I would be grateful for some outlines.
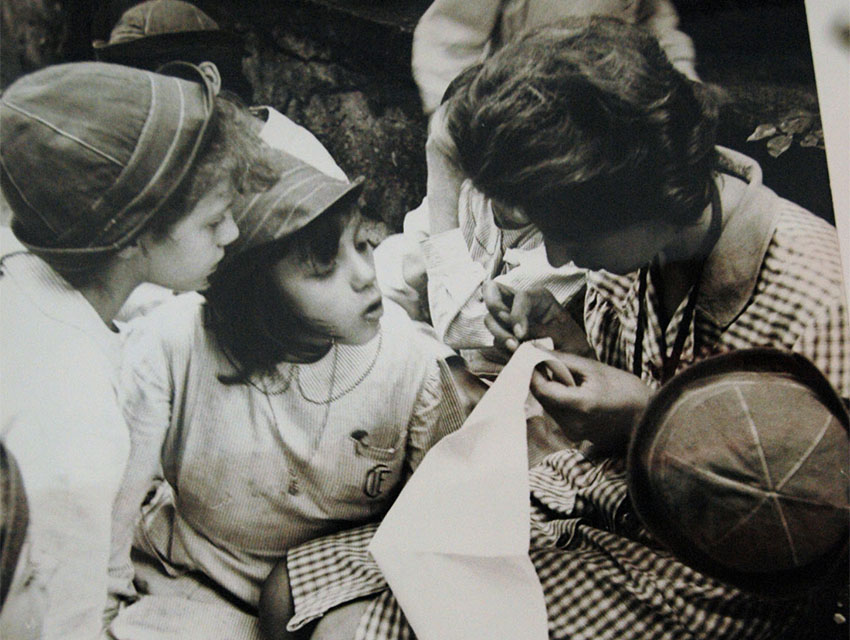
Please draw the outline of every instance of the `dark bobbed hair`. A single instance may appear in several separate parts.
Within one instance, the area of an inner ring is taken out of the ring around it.
[[[236,198],[238,194],[265,189],[278,178],[269,164],[261,161],[264,145],[252,125],[253,117],[238,97],[227,92],[221,92],[216,98],[211,118],[192,168],[178,187],[140,233],[150,232],[158,240],[165,238],[174,226],[191,213],[202,197],[215,187],[225,183],[229,188],[229,194]],[[96,283],[115,256],[110,255],[87,269],[68,270],[56,265],[52,265],[64,278],[77,288]]]
[[[358,211],[356,202],[342,200],[301,229],[286,238],[250,249],[236,256],[215,274],[209,288],[205,291],[204,324],[235,371],[219,373],[218,379],[225,384],[247,384],[254,375],[275,375],[275,367],[282,362],[308,363],[317,361],[330,350],[334,336],[328,328],[315,319],[306,318],[286,299],[276,283],[273,269],[280,260],[294,252],[299,261],[322,266],[329,263],[337,256],[341,235]]]
[[[675,71],[653,36],[641,28],[610,18],[571,18],[536,30],[498,50],[491,58],[459,75],[446,92],[446,125],[458,151],[460,165],[478,189],[491,198],[520,209],[545,232],[566,237],[576,232],[622,228],[633,223],[660,217],[680,226],[695,221],[710,201],[711,172],[716,162],[715,140],[718,106],[710,91]]]

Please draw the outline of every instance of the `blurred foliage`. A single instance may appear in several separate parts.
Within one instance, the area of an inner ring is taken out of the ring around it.
[[[796,140],[801,147],[814,147],[825,150],[823,130],[819,114],[808,110],[796,109],[786,113],[777,123],[766,123],[758,125],[751,135],[747,139],[748,143],[767,139],[766,145],[768,153],[773,157],[777,157],[789,149]]]

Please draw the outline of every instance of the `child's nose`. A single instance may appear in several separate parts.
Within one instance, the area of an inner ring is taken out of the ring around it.
[[[368,288],[374,285],[376,281],[376,275],[372,255],[370,251],[369,254],[364,256],[357,256],[354,261],[352,277],[352,286],[357,292]]]
[[[219,237],[218,241],[220,246],[225,246],[233,242],[239,235],[239,230],[230,212],[229,211],[219,226]]]

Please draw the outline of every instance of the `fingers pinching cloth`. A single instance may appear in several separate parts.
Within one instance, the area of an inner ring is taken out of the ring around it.
[[[646,527],[684,562],[708,575],[748,591],[770,596],[791,596],[820,585],[840,567],[847,553],[850,516],[850,448],[847,410],[824,376],[803,356],[771,349],[747,349],[704,360],[672,379],[652,400],[632,438],[627,465],[629,491],[634,507]]]

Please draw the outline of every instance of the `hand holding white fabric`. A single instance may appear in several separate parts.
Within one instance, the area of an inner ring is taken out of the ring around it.
[[[527,447],[524,405],[534,367],[552,356],[527,343],[519,348],[459,431],[443,438],[425,457],[377,531],[370,548],[419,640],[466,640],[470,638],[542,640],[548,637],[546,612],[541,585],[528,556],[530,507],[527,468]]]

